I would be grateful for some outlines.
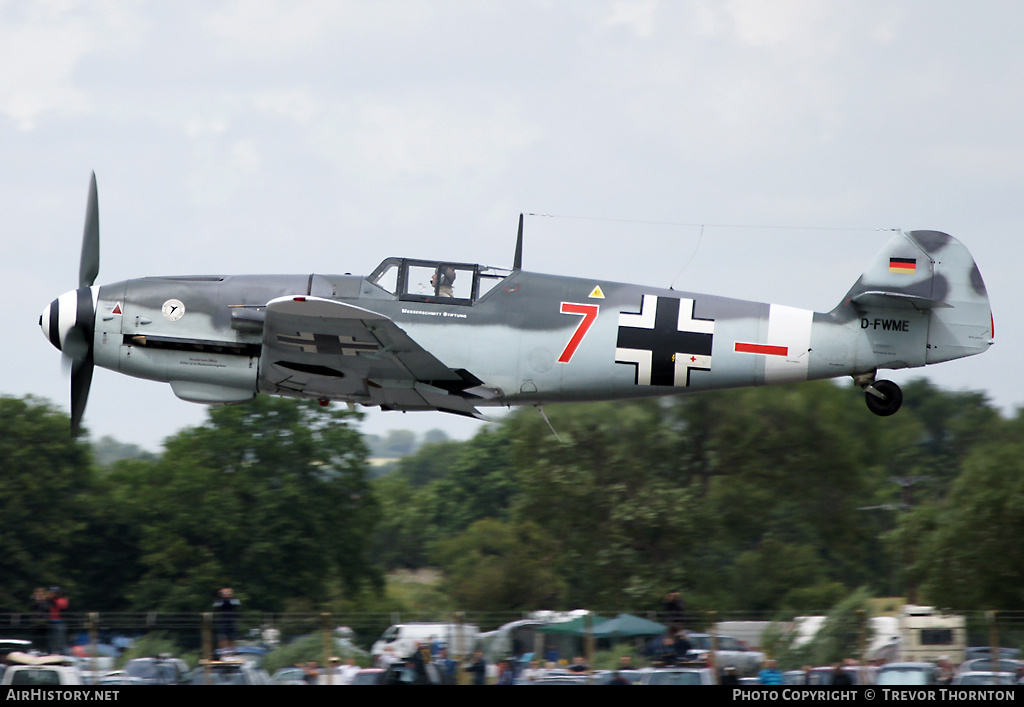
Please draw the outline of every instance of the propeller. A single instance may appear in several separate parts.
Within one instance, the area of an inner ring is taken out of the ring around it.
[[[91,176],[80,263],[79,288],[91,287],[94,283],[99,271],[99,221],[97,187],[95,171]]]
[[[70,372],[71,388],[71,432],[76,438],[79,434],[94,370],[93,341],[95,330],[95,310],[93,285],[99,271],[99,222],[96,178],[94,172],[91,177],[80,263],[78,289],[62,295],[48,305],[40,318],[40,325],[44,333],[54,346],[63,352],[63,367]]]
[[[95,314],[91,287],[99,273],[99,222],[97,185],[94,171],[91,176],[80,261],[79,282],[75,322],[65,339],[64,352],[71,360],[71,433],[74,438],[79,435],[93,375],[93,338],[95,330]]]

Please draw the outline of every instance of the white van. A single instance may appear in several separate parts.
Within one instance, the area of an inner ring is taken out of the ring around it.
[[[436,641],[446,648],[450,657],[465,656],[473,652],[479,631],[477,626],[468,624],[426,622],[391,625],[372,646],[371,653],[375,660],[388,649],[395,658],[400,659],[410,656],[416,649],[417,642],[429,645]]]

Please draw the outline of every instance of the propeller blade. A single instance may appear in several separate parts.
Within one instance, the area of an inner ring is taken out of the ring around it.
[[[96,177],[93,171],[90,185],[80,263],[79,288],[93,286],[99,271],[99,226],[98,203]]]
[[[79,363],[87,358],[89,353],[89,343],[86,337],[87,335],[81,326],[75,326],[67,333],[62,349],[63,352],[74,364],[77,367]]]
[[[73,437],[78,437],[80,433],[81,422],[83,418],[92,378],[94,365],[91,358],[82,360],[72,369],[71,386],[71,433]]]

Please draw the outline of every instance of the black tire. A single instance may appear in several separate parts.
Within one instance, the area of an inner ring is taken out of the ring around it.
[[[873,389],[882,394],[881,398],[875,395],[870,391],[865,392],[866,403],[871,412],[879,416],[890,416],[900,409],[903,397],[900,387],[892,381],[884,380],[877,380],[872,385]]]

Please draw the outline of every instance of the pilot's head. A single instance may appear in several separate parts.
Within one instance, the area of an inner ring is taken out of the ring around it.
[[[453,283],[455,279],[455,270],[450,266],[438,266],[434,274],[431,279],[432,286],[439,287],[450,287]]]

